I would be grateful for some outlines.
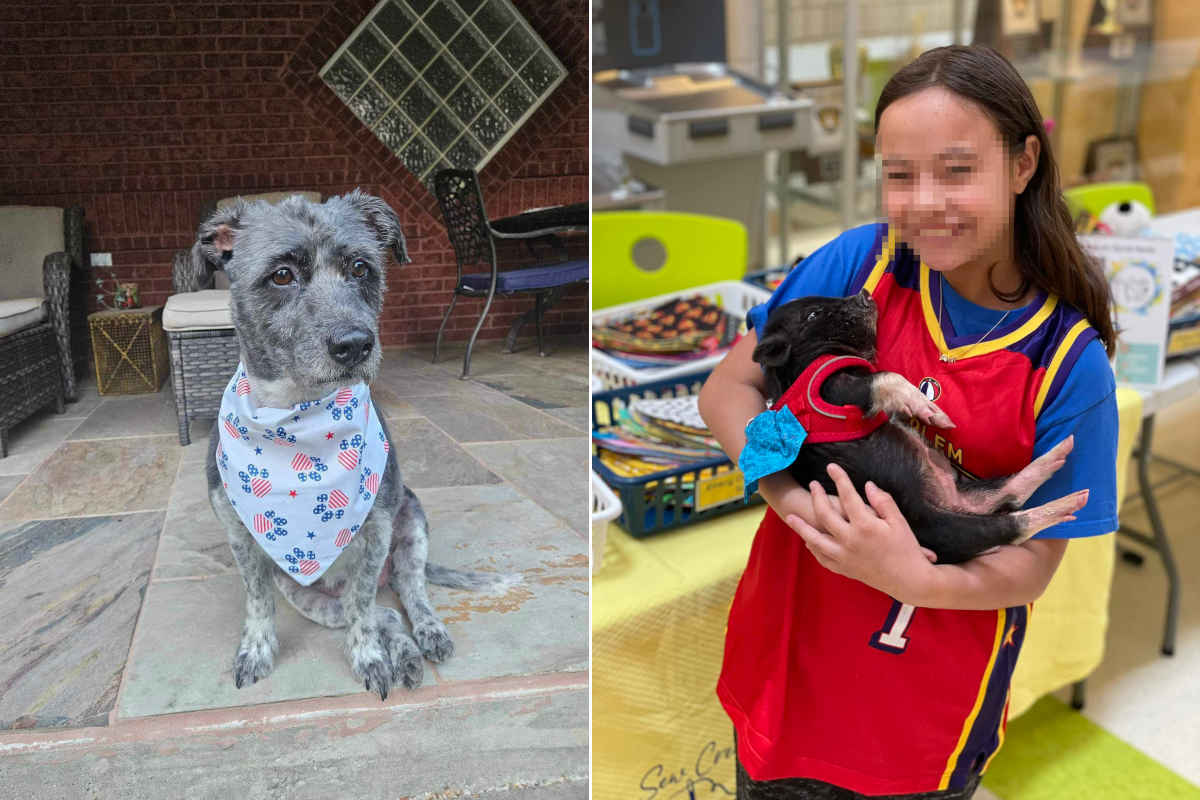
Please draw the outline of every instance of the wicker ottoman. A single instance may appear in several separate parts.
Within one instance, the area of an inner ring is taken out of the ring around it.
[[[190,442],[189,424],[193,419],[216,419],[221,405],[221,396],[236,368],[240,358],[238,340],[234,329],[215,329],[211,330],[168,331],[172,381],[174,391],[180,443],[187,446]]]
[[[202,290],[172,295],[168,300],[163,319],[167,335],[180,444],[190,444],[189,425],[195,419],[217,419],[222,395],[240,359],[239,343],[229,311],[229,292],[225,290]]]
[[[47,322],[0,338],[0,457],[7,457],[9,429],[28,418],[43,407],[53,405],[58,413],[64,412],[64,391],[59,351],[53,327]]]

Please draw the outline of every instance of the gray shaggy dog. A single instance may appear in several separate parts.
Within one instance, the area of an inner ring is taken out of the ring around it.
[[[342,386],[374,380],[382,363],[378,335],[389,250],[401,265],[409,260],[397,215],[384,201],[356,190],[318,205],[294,195],[277,204],[240,202],[219,211],[201,225],[191,255],[196,264],[223,265],[230,279],[232,315],[256,407],[286,408],[327,396]],[[427,563],[428,523],[417,497],[403,484],[393,447],[373,506],[357,534],[325,574],[309,587],[298,585],[260,548],[231,505],[215,460],[220,431],[214,423],[206,463],[210,502],[217,517],[224,525],[246,589],[246,618],[232,672],[239,689],[270,674],[278,647],[274,621],[275,601],[272,582],[302,615],[324,626],[347,629],[345,642],[352,670],[365,686],[385,700],[392,685],[419,686],[423,677],[423,656],[438,663],[453,654],[453,641],[429,603],[425,580],[453,588],[504,590],[516,577],[452,570]],[[394,590],[411,624],[411,634],[396,609],[375,604],[377,587],[385,583]],[[376,414],[390,442],[386,421]]]

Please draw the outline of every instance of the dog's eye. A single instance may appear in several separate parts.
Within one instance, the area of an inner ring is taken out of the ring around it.
[[[351,272],[352,276],[358,278],[364,277],[368,271],[368,265],[363,259],[357,259],[352,263]]]
[[[278,286],[287,286],[294,282],[295,278],[291,270],[287,268],[280,268],[274,272],[271,279],[274,284]]]

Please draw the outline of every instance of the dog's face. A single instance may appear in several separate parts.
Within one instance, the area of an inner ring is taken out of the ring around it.
[[[285,380],[302,399],[317,399],[338,386],[375,379],[382,358],[378,338],[378,321],[386,288],[385,273],[390,249],[400,264],[408,261],[398,217],[385,202],[357,191],[316,205],[296,195],[273,205],[263,202],[237,204],[218,212],[200,227],[196,249],[213,264],[223,263],[230,280],[232,317],[241,342],[242,354],[250,374],[268,381]]]
[[[785,303],[770,315],[754,351],[752,358],[764,367],[769,398],[778,399],[812,361],[825,354],[856,355],[873,362],[876,355],[876,336],[877,308],[869,293],[864,290],[857,295],[844,298],[805,297]]]

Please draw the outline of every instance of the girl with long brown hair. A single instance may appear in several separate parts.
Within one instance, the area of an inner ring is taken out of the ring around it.
[[[769,504],[731,608],[718,694],[736,729],[739,798],[970,797],[1002,740],[1009,686],[1030,610],[1056,570],[1070,539],[1115,531],[1117,411],[1109,359],[1115,343],[1106,281],[1076,242],[1043,122],[1026,84],[1007,60],[990,48],[953,46],[930,50],[896,73],[884,89],[874,115],[885,221],[853,228],[804,260],[766,303],[750,312],[751,330],[712,374],[700,396],[701,414],[735,462],[746,444],[746,423],[765,410],[765,376],[751,356],[771,311],[790,300],[808,295],[845,296],[867,289],[878,307],[877,367],[903,375],[948,415],[956,427],[913,426],[962,473],[982,478],[1011,474],[1071,436],[1074,448],[1063,466],[1027,502],[1030,507],[1086,488],[1088,503],[1075,517],[1019,545],[1004,546],[962,564],[939,565],[919,545],[891,497],[868,482],[861,495],[841,469],[830,467],[836,498],[815,483],[801,487],[783,471],[762,478],[758,489]]]

